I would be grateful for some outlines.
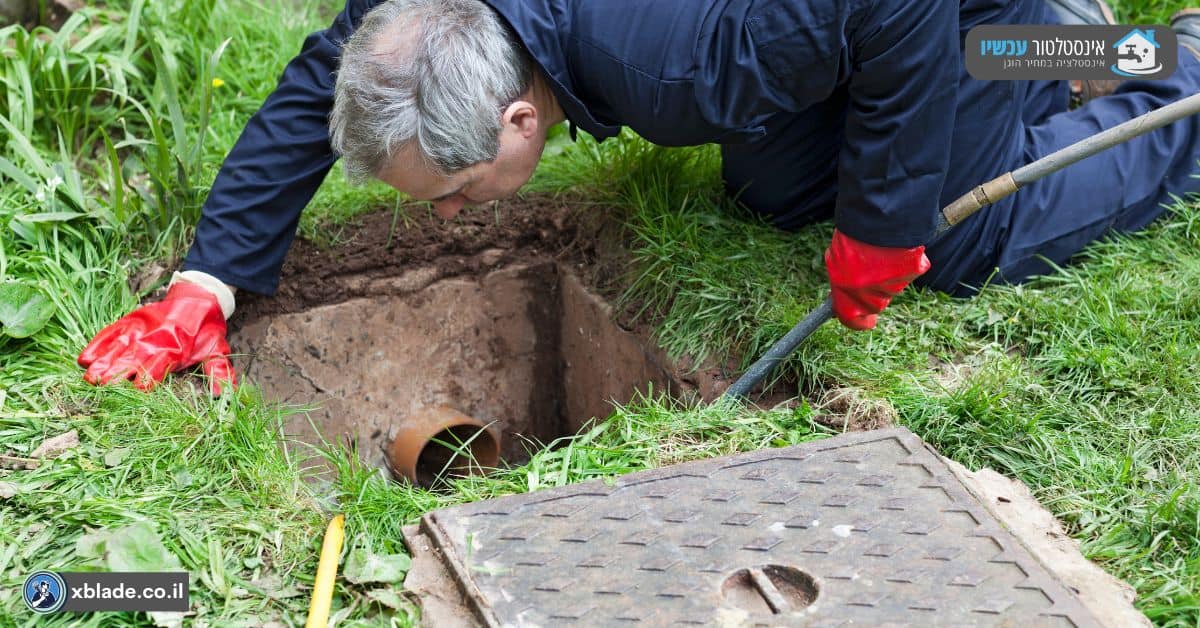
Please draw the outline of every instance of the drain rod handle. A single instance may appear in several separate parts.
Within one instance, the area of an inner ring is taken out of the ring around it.
[[[967,192],[942,210],[933,238],[939,236],[979,210],[1012,194],[1025,185],[1041,179],[1083,159],[1182,119],[1200,112],[1200,93],[1179,100],[1100,132],[1017,169],[1003,174]],[[778,341],[724,393],[722,397],[744,398],[813,332],[833,316],[831,297],[826,297],[822,304],[803,319],[790,331]]]

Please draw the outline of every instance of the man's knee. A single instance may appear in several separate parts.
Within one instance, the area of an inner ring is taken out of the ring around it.
[[[780,176],[773,174],[771,168],[761,168],[754,172],[741,168],[724,167],[722,172],[725,192],[727,196],[754,214],[782,229],[792,231],[811,223],[832,217],[836,195],[836,176],[831,175],[821,180],[812,181],[799,177]]]

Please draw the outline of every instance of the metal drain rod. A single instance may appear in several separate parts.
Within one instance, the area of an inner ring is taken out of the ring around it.
[[[1132,119],[1075,143],[1013,171],[1005,173],[971,190],[942,209],[933,240],[981,209],[1011,195],[1021,188],[1093,155],[1182,119],[1200,112],[1200,94],[1195,94]],[[732,385],[725,392],[722,397],[744,398],[805,340],[820,326],[833,317],[832,299],[828,295],[822,303],[779,340]]]

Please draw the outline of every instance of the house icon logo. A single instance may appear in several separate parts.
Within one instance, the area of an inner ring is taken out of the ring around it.
[[[1153,29],[1139,29],[1135,28],[1115,43],[1113,47],[1117,49],[1117,63],[1110,68],[1112,72],[1120,76],[1133,77],[1155,74],[1163,69],[1163,65],[1158,60],[1157,52],[1161,45],[1155,40],[1155,33]]]

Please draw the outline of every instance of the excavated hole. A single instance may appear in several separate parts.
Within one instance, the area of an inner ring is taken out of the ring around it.
[[[318,465],[311,449],[297,444],[340,441],[352,444],[367,464],[387,468],[386,450],[402,421],[424,407],[448,406],[499,429],[501,459],[508,463],[525,462],[536,443],[547,444],[562,436],[576,433],[591,417],[608,417],[612,400],[624,403],[650,384],[656,392],[678,388],[678,383],[637,336],[613,323],[609,304],[591,293],[566,265],[546,258],[507,265],[489,272],[436,279],[435,265],[408,269],[396,276],[360,280],[368,289],[363,297],[247,320],[234,332],[231,344],[247,354],[240,360],[243,376],[259,384],[267,398],[286,403],[316,406],[311,412],[293,414],[284,427],[289,451]],[[428,484],[439,469],[461,466],[444,447],[431,443],[422,452],[417,475]],[[438,435],[445,442],[464,442],[478,430],[458,428],[456,433]]]

